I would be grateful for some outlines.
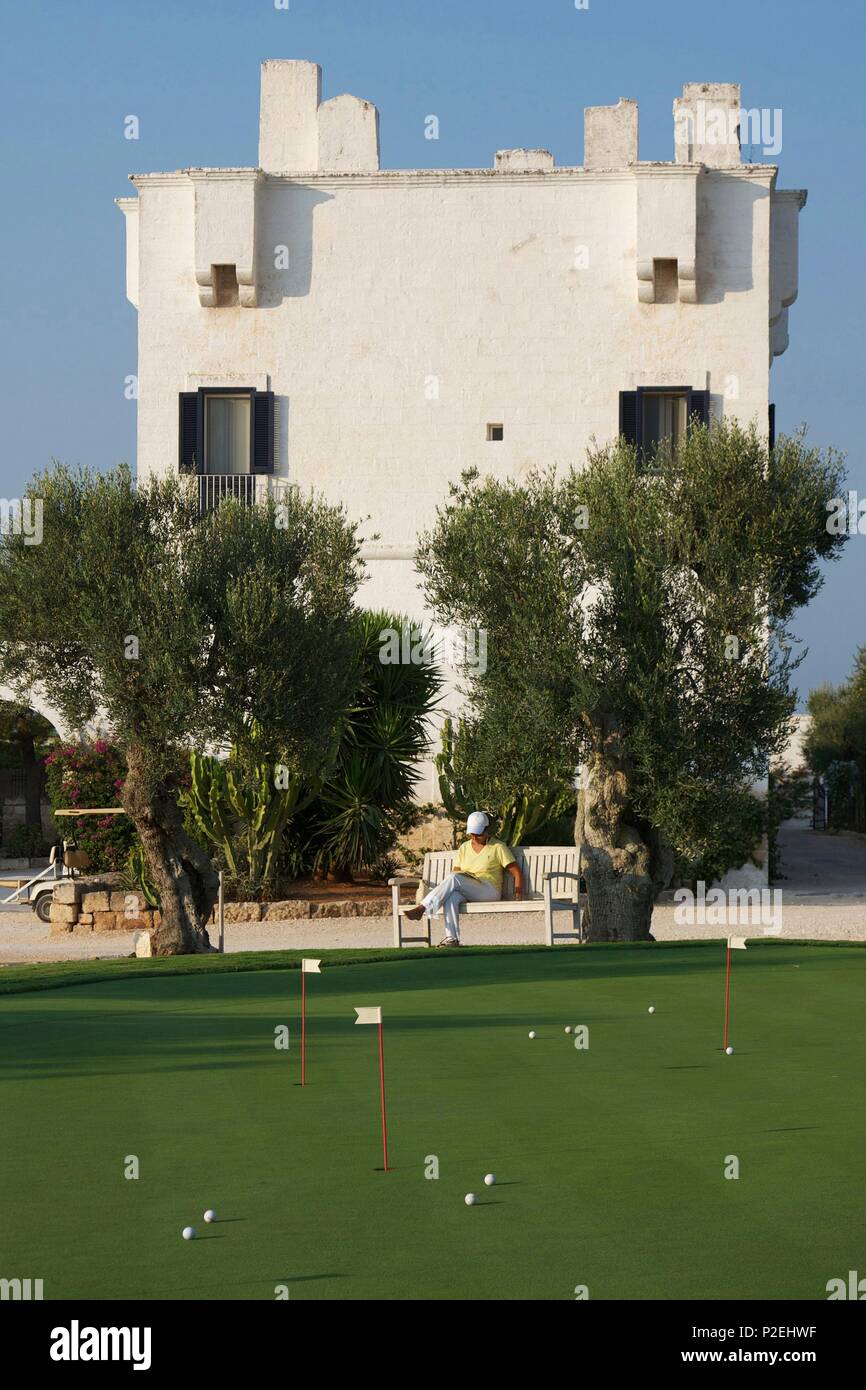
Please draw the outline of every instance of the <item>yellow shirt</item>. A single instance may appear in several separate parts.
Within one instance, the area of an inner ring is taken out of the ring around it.
[[[516,861],[514,856],[505,844],[499,841],[489,840],[477,854],[473,848],[471,840],[467,840],[462,843],[457,852],[454,863],[454,872],[462,872],[493,885],[500,896],[502,892],[503,876],[504,867]]]

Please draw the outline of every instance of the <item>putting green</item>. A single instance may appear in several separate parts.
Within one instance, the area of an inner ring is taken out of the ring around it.
[[[866,950],[852,946],[804,946],[757,942],[733,961],[731,1037],[736,1055],[721,1053],[725,950],[719,945],[438,953],[400,960],[336,965],[308,978],[308,1086],[299,1087],[299,972],[280,969],[142,975],[29,993],[5,993],[0,1001],[3,1124],[0,1133],[0,1277],[43,1278],[45,1298],[273,1299],[282,1284],[293,1299],[572,1299],[581,1284],[593,1299],[826,1299],[826,1281],[862,1267],[866,1193],[863,1185]],[[382,1173],[377,1029],[353,1026],[355,1005],[383,1005],[391,1172]],[[590,1046],[577,1050],[564,1026],[586,1025]],[[274,1048],[275,1028],[291,1028],[290,1052]],[[739,1159],[739,1179],[724,1177],[730,1155]],[[133,1154],[141,1167],[137,1181],[123,1175]],[[205,1227],[201,1215],[215,1206],[220,1223]],[[196,1242],[180,1239],[187,1223],[198,1229]]]

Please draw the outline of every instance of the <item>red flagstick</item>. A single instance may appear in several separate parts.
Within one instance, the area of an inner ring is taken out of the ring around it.
[[[385,1088],[384,1065],[383,1024],[380,1016],[379,1025],[380,1082],[381,1097],[383,1143],[384,1171],[388,1172],[387,1126],[386,1115]]]
[[[301,962],[302,993],[301,1008],[301,1085],[305,1087],[305,1063],[306,1059],[305,1046],[306,1023],[305,994],[305,979],[306,973],[321,973],[320,969],[321,963],[320,959],[303,958]]]
[[[354,1023],[366,1025],[378,1023],[379,1035],[379,1060],[382,1128],[384,1171],[388,1172],[387,1126],[385,1088],[383,1022],[381,1006],[355,1006],[356,1019]]]
[[[728,937],[727,946],[726,981],[725,1000],[725,1012],[724,1035],[723,1050],[727,1050],[728,1042],[729,1010],[730,975],[731,969],[731,943]]]

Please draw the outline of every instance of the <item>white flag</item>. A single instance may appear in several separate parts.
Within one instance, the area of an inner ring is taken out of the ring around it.
[[[303,973],[321,973],[320,969],[321,959],[302,958],[301,967]]]
[[[728,938],[728,944],[731,949],[746,949],[746,939],[743,937],[732,937],[734,936]]]
[[[356,1016],[355,1024],[380,1024],[382,1021],[382,1013],[381,1006],[359,1007],[355,1006]]]

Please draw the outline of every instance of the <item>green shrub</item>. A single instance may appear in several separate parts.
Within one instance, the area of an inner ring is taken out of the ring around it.
[[[829,800],[829,825],[833,830],[848,829],[858,832],[866,831],[866,798],[863,772],[859,763],[853,759],[839,760],[828,764],[825,777]]]
[[[694,887],[699,880],[708,883],[721,879],[726,872],[754,861],[754,853],[767,830],[767,801],[745,786],[711,788],[686,784],[679,788],[681,803],[677,808],[666,808],[666,820],[675,832],[673,847],[673,884]]]
[[[830,827],[866,832],[866,695],[866,646],[857,651],[851,676],[837,688],[828,684],[811,691],[808,702],[811,723],[805,742],[805,752],[813,774],[825,776],[830,800]]]

